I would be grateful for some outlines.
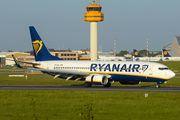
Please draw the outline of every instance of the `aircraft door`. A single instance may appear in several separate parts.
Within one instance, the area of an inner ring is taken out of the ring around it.
[[[149,69],[149,75],[152,75],[153,73],[153,66],[150,66]]]
[[[49,69],[50,65],[51,64],[47,64],[47,69]]]

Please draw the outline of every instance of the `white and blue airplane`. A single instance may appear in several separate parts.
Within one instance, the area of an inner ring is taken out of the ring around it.
[[[163,49],[163,56],[162,60],[165,61],[180,61],[180,57],[173,57],[168,53],[166,49]]]
[[[57,57],[51,55],[42,40],[33,26],[29,26],[33,49],[34,50],[35,62],[30,63],[28,63],[33,65],[33,70],[38,70],[44,73],[54,76],[54,78],[65,78],[67,82],[67,80],[76,80],[74,81],[80,80],[85,81],[84,86],[85,87],[90,87],[93,85],[102,85],[105,87],[109,87],[111,86],[111,82],[119,82],[122,84],[139,84],[142,82],[157,82],[156,87],[160,88],[160,84],[165,83],[169,80],[175,76],[175,73],[172,71],[166,66],[162,64],[150,62],[128,61],[82,61],[64,60]],[[19,63],[24,61],[17,61],[15,57],[13,56],[15,62],[18,67],[21,67]],[[23,63],[27,63],[29,62],[25,62]]]
[[[146,57],[141,56],[137,50],[135,49],[133,49],[134,53],[135,60],[138,61],[161,61],[162,57],[148,57],[144,56]]]

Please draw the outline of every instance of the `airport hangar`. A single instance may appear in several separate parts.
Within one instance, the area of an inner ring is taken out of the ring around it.
[[[169,44],[163,47],[163,49],[166,49],[169,54],[173,57],[180,57],[180,36],[175,36],[172,42],[172,43]]]

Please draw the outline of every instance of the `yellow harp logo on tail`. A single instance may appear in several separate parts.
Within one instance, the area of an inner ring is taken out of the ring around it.
[[[43,45],[42,42],[42,41],[37,40],[33,42],[32,41],[33,45],[36,55],[37,57],[37,55],[41,49]]]

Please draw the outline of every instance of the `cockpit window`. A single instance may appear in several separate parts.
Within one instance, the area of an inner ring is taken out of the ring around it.
[[[160,70],[168,70],[170,68],[157,68]]]

